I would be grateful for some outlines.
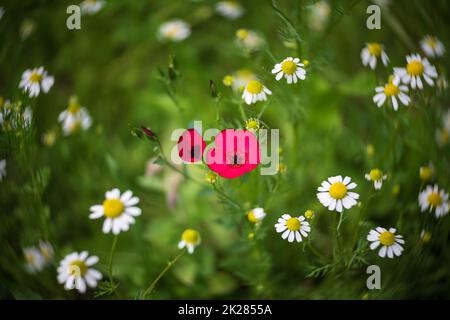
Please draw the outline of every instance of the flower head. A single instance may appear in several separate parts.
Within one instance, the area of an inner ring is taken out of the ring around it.
[[[261,223],[264,218],[266,217],[266,213],[265,213],[263,208],[258,208],[260,207],[252,209],[251,210],[247,212],[247,217],[250,223],[258,224]]]
[[[260,128],[260,123],[258,119],[256,118],[250,118],[245,122],[246,126],[246,129],[251,132],[257,132]]]
[[[295,240],[298,242],[302,242],[302,235],[305,239],[307,237],[309,232],[311,231],[309,223],[306,221],[304,216],[293,217],[288,214],[283,214],[278,220],[277,224],[275,224],[275,228],[277,233],[282,233],[281,238],[289,240],[287,241],[292,242]]]
[[[381,189],[383,180],[385,180],[387,179],[387,175],[384,174],[380,169],[376,168],[375,169],[371,169],[369,173],[365,174],[365,176],[366,180],[371,181],[374,183],[374,188],[378,190],[379,189]]]
[[[193,229],[187,229],[182,233],[181,240],[178,244],[178,249],[182,249],[186,247],[189,254],[193,253],[196,246],[198,246],[201,242],[201,238],[199,232]]]
[[[158,35],[165,40],[169,40],[175,42],[180,42],[184,40],[190,36],[191,32],[190,26],[187,23],[180,19],[174,19],[161,24]]]
[[[26,93],[28,93],[29,97],[36,97],[40,94],[41,90],[46,94],[54,84],[54,77],[48,75],[44,68],[40,67],[41,68],[28,69],[23,73],[22,78],[20,82],[19,87],[21,89]]]
[[[206,158],[208,167],[220,176],[226,178],[230,179],[239,177],[247,172],[251,171],[257,167],[260,162],[260,154],[258,141],[255,135],[246,130],[225,129],[216,136],[214,141],[215,146],[207,151],[207,155]]]
[[[315,215],[314,211],[309,209],[310,210],[306,210],[304,214],[305,218],[309,220],[311,220],[314,216]]]
[[[425,182],[430,181],[433,179],[434,173],[434,168],[432,163],[431,162],[426,166],[421,166],[419,169],[419,175],[421,180]]]
[[[443,56],[445,52],[445,48],[441,41],[435,37],[434,36],[426,35],[420,42],[421,47],[426,56],[431,57],[429,58],[441,57]]]
[[[207,172],[206,176],[205,177],[205,181],[211,184],[215,184],[217,180],[217,175],[212,172]]]
[[[262,46],[264,42],[262,37],[256,32],[251,30],[245,29],[238,29],[236,32],[236,41],[238,45],[244,49],[244,51],[251,52],[259,50]]]
[[[85,0],[81,2],[81,12],[84,14],[92,15],[98,12],[104,7],[105,3],[105,1],[101,0]]]
[[[357,204],[357,199],[359,198],[359,194],[349,191],[353,189],[358,185],[356,183],[352,182],[350,177],[345,177],[344,179],[340,176],[334,176],[327,179],[329,181],[323,181],[321,185],[317,190],[318,190],[317,196],[320,202],[331,211],[342,212],[344,208],[349,209],[353,206]]]
[[[271,95],[273,93],[263,85],[260,81],[256,80],[251,80],[246,85],[243,93],[242,98],[248,105],[253,104],[259,101],[263,101],[267,100],[267,95]]]
[[[369,65],[372,70],[376,68],[378,58],[379,60],[380,58],[382,62],[385,67],[389,63],[389,59],[383,48],[384,47],[380,44],[375,42],[371,43],[367,43],[366,46],[362,49],[361,54],[361,59],[364,66],[368,66]]]
[[[244,8],[242,6],[239,2],[230,0],[231,1],[221,1],[216,4],[215,8],[216,12],[224,17],[229,19],[232,20],[237,19],[242,16],[244,12]]]
[[[42,254],[43,259],[46,264],[50,263],[53,260],[54,256],[54,251],[53,246],[49,243],[41,240],[39,243],[39,249],[41,256]]]
[[[375,89],[376,94],[373,98],[374,104],[375,102],[379,108],[384,104],[386,100],[391,101],[392,106],[395,111],[399,110],[398,109],[398,104],[397,97],[403,105],[407,106],[410,102],[410,97],[404,92],[408,92],[408,87],[400,84],[400,78],[396,76],[390,76],[388,83],[383,86],[377,87]]]
[[[225,86],[232,86],[232,85],[234,81],[234,77],[231,75],[226,75],[223,79],[222,81]]]
[[[432,235],[429,231],[423,230],[422,230],[420,234],[420,240],[424,243],[426,243],[430,241],[432,236]]]
[[[86,250],[79,253],[74,252],[65,256],[65,258],[61,261],[57,270],[58,274],[57,277],[58,283],[63,284],[66,290],[76,289],[81,293],[86,292],[87,287],[94,288],[97,286],[97,282],[102,278],[102,274],[98,271],[92,268],[99,260],[97,256],[90,256]]]
[[[105,218],[103,225],[103,232],[108,233],[112,231],[112,233],[117,235],[122,231],[128,231],[130,225],[135,223],[135,217],[141,215],[141,209],[136,206],[139,202],[139,198],[134,196],[132,192],[129,190],[121,194],[119,189],[116,188],[106,192],[105,197],[106,198],[101,205],[95,205],[90,207],[91,214],[89,216],[90,219],[97,219],[104,216]]]
[[[237,71],[232,75],[233,80],[231,84],[232,89],[237,92],[243,92],[246,86],[250,81],[255,80],[257,79],[256,75],[251,71],[247,69],[241,69]]]
[[[414,54],[406,56],[407,64],[405,68],[394,68],[395,75],[401,78],[402,82],[406,84],[410,84],[412,89],[423,89],[422,77],[430,86],[434,86],[433,78],[437,78],[438,76],[437,71],[435,66],[431,65],[427,59],[422,57],[418,54]]]
[[[190,163],[194,163],[202,160],[204,151],[206,146],[206,144],[202,137],[196,129],[191,128],[186,130],[179,139],[177,144],[180,158],[184,161]]]
[[[65,136],[78,132],[81,128],[81,130],[85,130],[89,129],[92,123],[92,119],[89,114],[86,108],[80,105],[76,96],[72,96],[69,101],[67,109],[61,112],[58,117],[58,121],[61,122],[63,133]]]
[[[449,210],[449,205],[448,201],[450,196],[441,189],[441,191],[436,183],[434,186],[428,185],[419,195],[418,199],[420,208],[422,212],[434,210],[436,218],[442,217],[448,214]]]
[[[34,247],[28,247],[23,249],[24,256],[26,261],[25,268],[31,273],[35,273],[40,271],[44,268],[45,264],[45,260],[39,249],[33,246]]]
[[[288,57],[280,63],[276,63],[272,71],[271,70],[272,74],[276,74],[276,80],[278,81],[284,76],[288,84],[297,83],[298,79],[305,80],[306,70],[302,67],[306,66],[302,63],[301,63],[299,58]]]
[[[366,239],[371,242],[370,247],[371,250],[375,250],[381,244],[381,248],[378,253],[379,256],[384,258],[386,255],[390,258],[394,258],[394,256],[401,256],[403,249],[402,245],[405,243],[401,235],[396,235],[396,229],[394,228],[386,229],[381,227],[377,227],[376,229],[370,231]]]

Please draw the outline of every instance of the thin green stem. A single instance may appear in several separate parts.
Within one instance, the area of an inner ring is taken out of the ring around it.
[[[238,208],[241,209],[242,209],[242,206],[237,202],[229,196],[224,192],[218,188],[215,184],[212,184],[213,187],[215,191],[228,200],[234,205]]]
[[[185,254],[186,250],[184,249],[172,260],[168,262],[167,266],[163,269],[153,281],[148,288],[144,291],[143,298],[147,297],[148,295],[152,293],[155,287],[159,281],[175,263]]]
[[[108,267],[108,274],[110,283],[112,288],[114,287],[113,274],[112,263],[113,265],[113,259],[116,248],[118,237],[118,235],[115,235],[113,241],[109,258]]]

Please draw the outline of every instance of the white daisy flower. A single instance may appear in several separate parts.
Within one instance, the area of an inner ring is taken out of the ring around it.
[[[449,205],[448,201],[450,196],[443,190],[439,190],[438,186],[436,183],[434,186],[428,185],[419,195],[418,199],[420,208],[422,212],[429,210],[430,212],[434,209],[436,218],[442,217],[448,214],[449,210]]]
[[[251,71],[247,69],[240,69],[233,74],[233,79],[231,85],[232,89],[237,92],[239,92],[237,91],[243,92],[246,86],[249,82],[253,80],[257,80],[256,74],[255,74]]]
[[[427,58],[423,58],[418,54],[412,54],[407,56],[406,57],[407,63],[406,68],[394,68],[395,75],[401,78],[402,82],[406,84],[410,84],[412,89],[423,89],[422,77],[430,86],[434,86],[433,78],[438,78],[436,67],[430,64]]]
[[[92,125],[92,120],[86,108],[81,106],[80,105],[76,97],[71,97],[68,108],[59,114],[58,121],[61,122],[64,135],[69,135],[77,132],[79,129],[86,130]]]
[[[87,251],[83,251],[79,253],[77,251],[67,255],[60,263],[60,265],[57,270],[58,273],[57,278],[58,283],[63,284],[66,290],[76,289],[81,293],[86,292],[87,287],[94,288],[97,286],[97,282],[102,278],[102,274],[98,271],[90,267],[96,264],[100,259],[96,256],[89,256]]]
[[[186,247],[189,254],[193,253],[196,246],[198,246],[201,242],[201,238],[199,232],[193,229],[186,229],[182,234],[181,240],[178,244],[178,249],[182,249]]]
[[[92,15],[100,11],[104,6],[106,4],[105,1],[101,0],[85,0],[80,4],[81,8],[81,11],[83,14],[87,14]]]
[[[135,217],[141,215],[141,209],[136,206],[139,202],[139,198],[134,196],[132,192],[129,190],[125,192],[121,195],[120,190],[116,188],[106,192],[105,197],[106,198],[102,205],[95,205],[90,207],[91,214],[89,216],[90,219],[97,219],[104,216],[105,218],[102,229],[104,233],[108,233],[112,231],[112,233],[117,235],[122,231],[128,231],[130,225],[135,223]]]
[[[244,9],[240,3],[236,1],[221,1],[216,4],[215,8],[216,12],[226,18],[233,20],[238,18],[242,16],[244,12]]]
[[[437,57],[441,57],[443,56],[445,52],[445,48],[441,41],[435,37],[434,36],[426,35],[420,42],[421,47],[424,52],[426,56],[433,58]]]
[[[362,62],[364,66],[369,66],[373,71],[376,67],[378,58],[379,60],[380,58],[382,62],[385,67],[389,63],[389,59],[387,55],[384,50],[383,46],[378,43],[374,42],[372,43],[367,43],[365,47],[362,50],[360,55],[361,57]]]
[[[374,168],[376,169],[371,169],[369,173],[365,174],[365,176],[366,180],[371,181],[373,181],[374,185],[374,188],[378,190],[381,189],[383,180],[385,180],[387,179],[387,175],[383,173],[380,169]]]
[[[260,49],[264,43],[264,41],[262,37],[256,32],[251,30],[245,29],[239,29],[236,33],[236,38],[237,44],[243,48],[245,50],[249,52],[256,51]]]
[[[265,87],[262,83],[257,80],[250,80],[252,81],[248,82],[245,88],[243,93],[242,98],[248,105],[253,104],[259,101],[263,101],[267,100],[267,95],[271,95],[272,93],[270,90]]]
[[[40,93],[41,89],[46,94],[54,84],[54,77],[48,75],[47,71],[45,71],[43,67],[38,67],[40,68],[28,69],[23,73],[19,86],[25,93],[28,93],[29,97],[37,97]]]
[[[278,220],[278,224],[275,224],[275,228],[277,233],[282,233],[281,237],[288,240],[288,242],[293,242],[295,239],[298,243],[302,241],[302,235],[305,239],[311,230],[310,227],[309,222],[306,221],[304,216],[292,217],[288,214],[283,214]]]
[[[256,208],[255,208],[247,212],[247,217],[250,222],[256,224],[261,223],[264,218],[266,217],[266,213],[265,213],[263,208],[258,208],[260,207]]]
[[[24,256],[26,261],[26,263],[25,267],[28,272],[33,273],[39,272],[44,268],[45,264],[45,260],[41,253],[38,249],[33,246],[34,247],[28,247],[23,249]]]
[[[383,258],[387,256],[390,258],[394,258],[394,256],[401,256],[403,249],[402,245],[406,244],[401,235],[395,235],[396,229],[394,228],[390,228],[389,231],[382,227],[378,227],[375,229],[370,231],[366,239],[371,242],[370,247],[371,250],[375,250],[381,243],[382,246],[378,253],[379,256]]]
[[[436,82],[437,82],[437,86],[439,94],[441,94],[445,92],[448,88],[448,82],[445,75],[440,75]]]
[[[5,176],[6,178],[7,173],[6,168],[6,163],[7,165],[6,159],[2,159],[1,161],[0,159],[0,181],[2,181]]]
[[[180,42],[184,40],[190,36],[191,32],[190,26],[187,23],[180,19],[174,19],[161,24],[158,34],[162,39],[176,42]]]
[[[24,127],[27,128],[31,125],[33,116],[33,111],[31,107],[30,106],[26,106],[24,110],[22,115],[24,124]]]
[[[288,84],[297,83],[298,79],[305,80],[306,70],[303,68],[304,64],[300,62],[299,58],[289,57],[285,59],[280,63],[276,64],[271,72],[276,75],[275,79],[278,81],[284,76],[286,79]]]
[[[357,199],[359,198],[359,194],[349,191],[355,188],[358,184],[351,182],[351,178],[347,176],[343,179],[341,175],[328,178],[328,181],[323,181],[320,187],[318,187],[318,191],[317,196],[322,205],[326,207],[331,211],[343,212],[343,208],[348,209],[357,204]]]
[[[409,96],[404,92],[408,92],[408,87],[404,85],[400,85],[400,78],[396,76],[391,76],[388,83],[383,86],[376,87],[375,90],[376,94],[373,98],[374,104],[375,102],[379,108],[384,104],[386,100],[390,101],[394,110],[397,111],[398,109],[398,104],[397,97],[403,105],[408,106],[411,100]]]

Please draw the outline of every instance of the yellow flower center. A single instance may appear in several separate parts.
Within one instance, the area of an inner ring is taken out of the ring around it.
[[[39,83],[42,79],[42,75],[40,73],[36,72],[32,72],[29,77],[29,81],[35,83]]]
[[[28,263],[28,264],[33,265],[35,264],[35,257],[34,255],[30,253],[26,253],[25,256],[25,258]]]
[[[291,75],[294,74],[297,69],[297,65],[292,61],[288,60],[283,62],[281,68],[284,73],[287,74]]]
[[[79,131],[81,127],[81,122],[80,120],[76,120],[70,125],[69,130],[70,133],[75,133]]]
[[[211,172],[208,172],[206,175],[205,180],[209,183],[213,184],[215,183],[217,179],[217,175]]]
[[[345,197],[347,193],[347,189],[345,185],[341,182],[337,182],[332,184],[329,190],[330,195],[335,199],[341,199]]]
[[[443,143],[448,143],[449,139],[449,134],[447,130],[444,129],[439,132],[440,139],[441,139]]]
[[[78,113],[80,109],[80,105],[75,101],[71,101],[69,104],[68,108],[68,112],[72,114],[74,114]]]
[[[431,192],[429,195],[427,200],[431,207],[436,207],[442,204],[442,198],[439,193],[435,192]]]
[[[247,216],[248,220],[252,223],[256,223],[259,222],[259,219],[257,219],[253,211],[249,211],[247,214]]]
[[[425,242],[425,243],[430,241],[431,240],[431,236],[432,236],[430,232],[426,231],[424,231],[422,235],[422,241]]]
[[[421,167],[420,170],[420,178],[424,181],[426,181],[431,180],[432,176],[432,171],[430,167]]]
[[[380,44],[376,43],[371,43],[367,45],[369,46],[368,47],[369,53],[373,56],[379,57],[380,56],[382,52],[382,48]]]
[[[198,244],[200,240],[200,235],[196,230],[192,229],[188,229],[184,231],[182,235],[182,240],[189,244]]]
[[[408,74],[415,76],[423,74],[424,68],[424,67],[421,61],[419,60],[414,60],[409,63],[408,63],[406,68]]]
[[[381,233],[379,237],[379,240],[382,245],[387,246],[391,246],[395,241],[395,237],[393,233],[388,231],[384,231],[386,232]]]
[[[389,83],[385,85],[384,90],[385,95],[389,97],[392,96],[397,95],[401,92],[400,91],[399,87],[393,84],[393,83]]]
[[[307,219],[312,219],[314,216],[314,211],[312,210],[307,210],[304,214]]]
[[[301,226],[301,222],[296,218],[295,217],[291,217],[286,223],[287,228],[292,231],[297,231],[299,230]]]
[[[73,276],[84,276],[86,273],[88,269],[87,265],[83,261],[79,260],[76,260],[69,264],[69,266],[68,273]]]
[[[426,41],[426,42],[432,49],[436,49],[437,45],[437,41],[433,38],[428,38]]]
[[[381,170],[377,169],[372,169],[369,174],[370,175],[370,179],[373,181],[377,181],[382,179],[383,174]]]
[[[123,203],[122,203],[119,199],[116,198],[112,199],[107,199],[103,202],[104,214],[106,217],[110,218],[114,218],[119,216],[122,214],[124,207]]]
[[[263,86],[259,81],[255,80],[251,80],[247,85],[247,91],[251,94],[258,94],[262,92],[263,90]]]
[[[226,86],[231,86],[233,84],[234,80],[233,76],[229,75],[226,75],[223,79],[223,84]]]
[[[245,29],[238,29],[236,33],[236,37],[241,40],[243,40],[248,37],[249,33],[249,31]]]
[[[259,121],[257,119],[251,118],[250,119],[246,121],[246,128],[247,130],[251,130],[255,131],[259,129],[260,127]]]

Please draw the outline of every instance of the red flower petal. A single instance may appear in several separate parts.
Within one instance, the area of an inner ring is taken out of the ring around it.
[[[181,137],[179,138],[178,145],[179,154],[180,158],[186,162],[194,163],[202,160],[204,149],[205,151],[206,144],[201,135],[196,130],[191,128],[185,131]]]

